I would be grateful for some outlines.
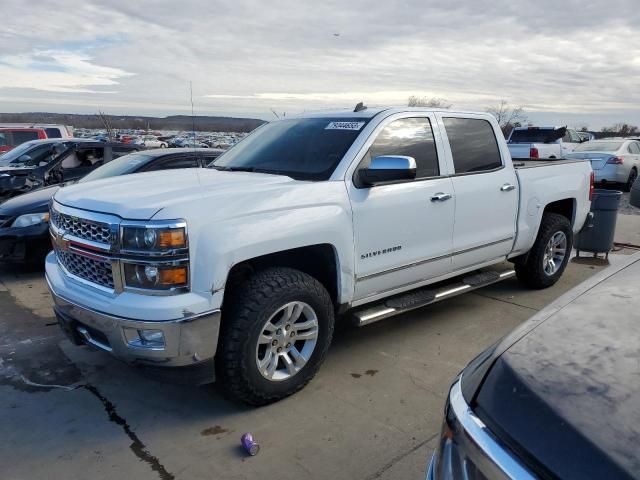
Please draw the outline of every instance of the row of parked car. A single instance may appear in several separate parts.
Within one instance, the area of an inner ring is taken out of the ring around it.
[[[126,145],[119,143],[108,143],[76,138],[29,141],[0,157],[0,199],[5,200],[0,205],[0,261],[26,263],[42,265],[45,255],[52,249],[49,231],[49,204],[52,197],[62,186],[132,173],[185,168],[197,168],[207,166],[224,151],[217,149],[177,149],[173,148],[141,150],[135,145]]]

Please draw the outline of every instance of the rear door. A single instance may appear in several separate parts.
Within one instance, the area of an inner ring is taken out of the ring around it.
[[[434,114],[414,112],[410,114],[396,114],[382,121],[369,138],[357,160],[357,168],[348,183],[348,191],[352,206],[355,247],[356,300],[384,295],[390,292],[409,289],[421,282],[449,273],[451,269],[451,245],[455,204],[449,172],[443,153]],[[371,187],[358,186],[355,180],[359,169],[368,166],[371,159],[383,155],[396,155],[411,156],[416,160],[417,170],[416,179]]]
[[[509,162],[508,166],[501,155],[495,129],[487,119],[466,114],[451,114],[438,114],[438,120],[443,128],[444,146],[453,165],[454,171],[452,182],[455,199],[455,219],[453,233],[453,254],[452,267],[455,271],[490,262],[506,256],[511,251],[515,235],[518,199],[518,183],[515,171]]]

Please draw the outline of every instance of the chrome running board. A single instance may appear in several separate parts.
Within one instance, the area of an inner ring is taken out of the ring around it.
[[[500,271],[487,269],[483,269],[443,283],[431,285],[387,298],[377,302],[372,306],[368,306],[361,309],[356,309],[353,313],[358,326],[362,326],[419,308],[487,286],[515,276],[515,270],[506,270]]]

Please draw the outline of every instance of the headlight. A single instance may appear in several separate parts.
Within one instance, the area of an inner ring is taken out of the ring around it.
[[[21,215],[12,223],[11,227],[18,227],[16,228],[26,227],[48,222],[50,216],[48,212],[44,212],[42,213],[37,213]]]
[[[188,265],[156,264],[142,264],[124,263],[124,271],[125,283],[127,287],[155,290],[169,290],[175,288],[188,287]]]
[[[185,227],[170,228],[172,227],[123,227],[122,244],[122,249],[127,250],[164,251],[187,248],[187,239]]]

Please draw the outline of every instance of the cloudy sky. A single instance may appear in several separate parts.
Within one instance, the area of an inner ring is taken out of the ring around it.
[[[0,111],[41,111],[93,113],[99,108],[109,113],[166,115],[190,112],[189,81],[192,85],[196,113],[272,118],[271,109],[292,114],[306,110],[349,107],[362,100],[368,105],[405,104],[409,94],[444,98],[456,108],[482,110],[502,99],[525,107],[532,121],[596,128],[619,121],[640,124],[640,9],[637,0],[536,0],[461,0],[449,2],[427,0],[374,2],[364,0],[307,2],[288,0],[233,0],[185,0],[181,2],[65,0],[3,0],[0,34]]]

